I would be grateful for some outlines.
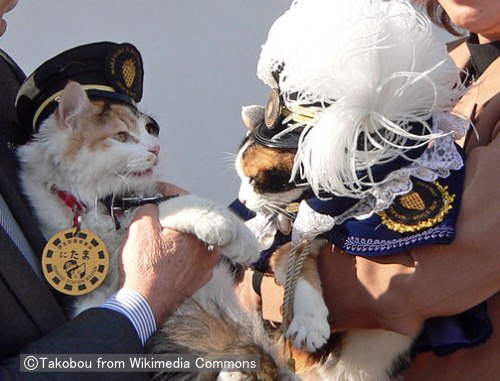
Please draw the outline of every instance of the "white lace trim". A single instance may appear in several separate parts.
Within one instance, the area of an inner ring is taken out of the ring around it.
[[[298,245],[304,241],[309,241],[321,234],[332,229],[335,224],[335,218],[331,217],[331,216],[318,213],[311,208],[305,201],[302,201],[299,206],[298,213],[293,225],[292,236],[292,242],[296,245]]]
[[[433,133],[449,133],[433,141],[419,158],[407,166],[389,174],[384,182],[373,187],[370,193],[353,207],[341,215],[333,217],[321,214],[311,209],[305,202],[301,203],[298,214],[293,227],[292,238],[295,243],[312,239],[318,235],[332,229],[335,224],[339,224],[349,218],[366,219],[375,213],[388,208],[397,196],[410,192],[412,188],[411,176],[430,183],[440,178],[447,178],[452,170],[458,170],[465,165],[453,141],[460,138],[466,133],[470,125],[468,121],[453,115],[440,113],[433,116]]]
[[[369,217],[374,213],[388,208],[397,196],[410,192],[412,188],[412,183],[410,177],[414,177],[430,183],[440,178],[448,178],[451,170],[458,170],[462,168],[464,164],[463,160],[454,143],[454,140],[463,136],[467,130],[469,124],[466,120],[449,114],[440,113],[433,116],[433,133],[437,133],[444,132],[449,134],[443,137],[436,139],[430,143],[428,147],[420,157],[409,165],[393,172],[386,177],[386,181],[372,188],[370,195],[376,199],[375,204],[368,196],[369,202],[359,203],[343,215],[343,220],[353,217],[360,219],[364,219]],[[370,205],[374,206],[368,211],[366,207]]]

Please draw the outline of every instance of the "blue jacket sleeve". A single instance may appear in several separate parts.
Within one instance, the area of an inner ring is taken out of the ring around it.
[[[126,317],[115,311],[102,308],[93,308],[85,311],[64,325],[52,331],[40,339],[23,348],[20,354],[129,354],[134,353],[143,354],[144,350],[137,334],[132,324]],[[62,373],[20,372],[20,355],[6,359],[0,362],[0,380],[52,380],[56,381],[69,380],[129,380],[136,381],[149,380],[151,376],[148,372],[125,373],[121,372],[113,373],[108,372],[98,373]]]

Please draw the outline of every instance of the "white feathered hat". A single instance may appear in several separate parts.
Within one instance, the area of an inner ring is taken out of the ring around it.
[[[463,91],[456,68],[447,53],[445,46],[434,37],[430,21],[404,0],[296,0],[286,12],[272,25],[260,56],[257,76],[273,89],[281,105],[267,108],[266,123],[272,129],[277,115],[287,127],[282,134],[302,127],[293,177],[300,176],[306,179],[317,195],[327,192],[335,195],[362,198],[387,179],[374,174],[373,168],[389,163],[398,157],[407,159],[409,164],[416,159],[410,152],[421,147],[429,147],[436,139],[450,134],[456,128],[443,123],[439,116],[450,110]]]

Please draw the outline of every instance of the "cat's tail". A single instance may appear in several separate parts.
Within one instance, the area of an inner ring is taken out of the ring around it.
[[[223,372],[211,369],[197,369],[193,372],[182,372],[168,371],[156,373],[153,380],[164,380],[189,381],[196,380],[239,380],[292,381],[298,379],[284,364],[274,342],[267,337],[259,317],[248,314],[242,311],[228,311],[219,303],[212,301],[205,301],[202,305],[192,298],[183,303],[178,312],[169,318],[159,332],[152,337],[148,343],[146,349],[148,353],[159,354],[179,354],[200,356],[217,354],[229,356],[258,355],[260,359],[260,365],[256,371]]]

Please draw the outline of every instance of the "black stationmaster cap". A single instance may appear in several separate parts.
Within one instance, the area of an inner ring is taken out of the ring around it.
[[[139,51],[132,45],[128,43],[119,44],[111,42],[99,42],[76,47],[59,54],[42,64],[25,80],[18,93],[16,101],[16,109],[22,125],[29,126],[36,132],[41,122],[53,112],[68,81],[72,80],[81,84],[91,98],[108,98],[135,106],[142,96],[143,78],[143,62]]]

